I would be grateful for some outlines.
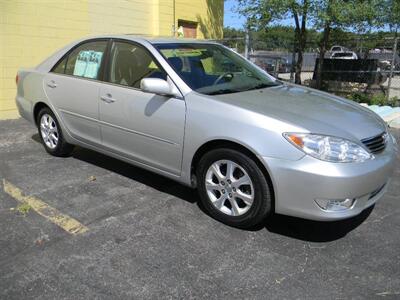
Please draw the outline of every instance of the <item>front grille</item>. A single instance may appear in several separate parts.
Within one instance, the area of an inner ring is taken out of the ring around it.
[[[386,133],[383,133],[381,134],[371,138],[367,138],[360,141],[370,150],[371,153],[376,154],[381,152],[385,149],[386,143]]]

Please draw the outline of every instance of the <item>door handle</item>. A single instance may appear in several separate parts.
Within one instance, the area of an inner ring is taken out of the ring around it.
[[[51,88],[56,88],[57,86],[57,85],[54,80],[50,80],[52,81],[47,82],[47,86]]]
[[[112,103],[116,101],[116,99],[112,98],[112,95],[110,94],[106,94],[105,96],[101,96],[100,99],[105,102],[108,103]]]

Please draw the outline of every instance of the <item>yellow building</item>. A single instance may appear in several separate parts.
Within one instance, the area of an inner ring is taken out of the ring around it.
[[[0,119],[18,117],[15,105],[14,98],[16,93],[15,78],[17,71],[20,67],[28,67],[35,66],[56,50],[76,39],[86,36],[109,33],[128,33],[142,35],[167,36],[179,36],[216,39],[222,37],[223,25],[223,0],[0,0]]]

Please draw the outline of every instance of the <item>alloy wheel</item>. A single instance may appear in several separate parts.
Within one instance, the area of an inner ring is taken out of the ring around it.
[[[223,213],[232,216],[240,216],[246,213],[252,205],[254,200],[254,187],[251,179],[247,172],[238,164],[230,160],[220,160],[215,162],[208,168],[205,179],[205,185],[208,197],[214,207]]]
[[[55,149],[57,146],[59,138],[59,135],[57,125],[54,119],[48,114],[43,114],[40,121],[40,132],[44,142],[46,146],[50,149]]]

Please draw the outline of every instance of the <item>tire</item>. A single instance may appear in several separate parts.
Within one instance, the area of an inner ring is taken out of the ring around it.
[[[200,204],[210,216],[219,221],[230,226],[246,229],[250,229],[262,224],[271,213],[272,209],[272,205],[271,186],[256,162],[244,154],[236,150],[225,148],[221,148],[206,153],[199,161],[196,174],[198,181],[198,190],[200,198]],[[233,172],[233,176],[227,176],[228,168],[229,164]],[[238,186],[242,181],[244,184]]]
[[[38,131],[40,138],[45,149],[48,153],[54,156],[61,157],[69,156],[72,152],[74,147],[66,142],[63,136],[60,125],[53,112],[49,108],[45,107],[46,108],[41,109],[37,117]]]

